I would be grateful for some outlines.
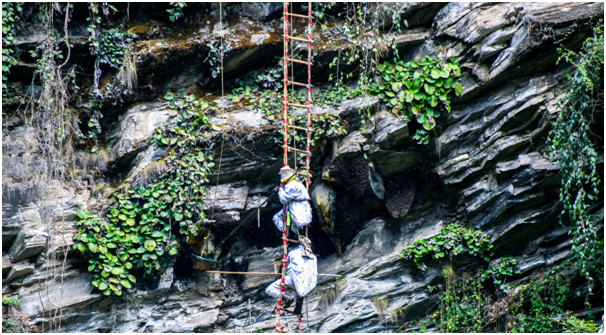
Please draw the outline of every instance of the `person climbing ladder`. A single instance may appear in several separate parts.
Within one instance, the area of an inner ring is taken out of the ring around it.
[[[298,229],[303,228],[311,223],[312,217],[311,207],[309,203],[310,198],[306,188],[296,177],[296,170],[292,169],[287,165],[280,169],[280,186],[274,189],[278,194],[280,202],[286,207],[286,212],[290,217],[291,229],[299,235]],[[283,231],[284,211],[281,210],[273,216],[273,222],[280,231]]]
[[[288,253],[287,262],[288,262],[287,271],[284,280],[286,287],[293,291],[292,295],[286,292],[283,293],[283,308],[289,307],[296,298],[294,314],[299,315],[301,314],[304,298],[316,287],[318,274],[317,271],[317,260],[311,249],[311,239],[301,236],[299,246]],[[281,289],[281,279],[278,279],[268,286],[265,291],[269,295],[275,298],[279,297]]]

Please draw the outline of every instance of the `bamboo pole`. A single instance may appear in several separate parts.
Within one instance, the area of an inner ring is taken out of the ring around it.
[[[247,272],[227,271],[221,271],[207,270],[202,272],[210,273],[229,274],[255,275],[266,275],[277,276],[281,276],[281,273],[265,272]],[[337,277],[341,277],[341,275],[331,274],[323,274],[319,273],[318,276]]]

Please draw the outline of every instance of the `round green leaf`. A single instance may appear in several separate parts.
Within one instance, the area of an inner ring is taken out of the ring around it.
[[[430,98],[430,104],[432,107],[436,107],[438,103],[438,100],[435,95],[432,95]]]
[[[89,244],[88,242],[88,248],[94,253],[96,253],[98,249],[98,245],[95,243],[90,242]]]
[[[145,241],[144,245],[147,250],[151,252],[152,251],[155,249],[156,245],[156,241],[151,239],[149,239]]]
[[[456,77],[460,77],[461,75],[461,71],[459,66],[455,64],[451,65],[452,70],[454,74]]]
[[[436,69],[435,68],[431,70],[431,76],[433,79],[437,79],[440,78],[440,72]]]
[[[129,289],[131,288],[131,283],[127,280],[122,279],[120,282],[121,285],[126,288]]]

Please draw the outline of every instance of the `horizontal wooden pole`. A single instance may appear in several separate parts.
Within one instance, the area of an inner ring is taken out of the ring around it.
[[[311,18],[307,15],[299,14],[291,13],[287,13],[287,15],[295,17],[303,18],[307,19]]]
[[[252,275],[266,275],[277,276],[281,276],[281,273],[277,273],[259,272],[247,272],[227,271],[218,271],[208,270],[206,271],[201,271],[204,272],[209,273],[230,274]],[[341,275],[331,274],[318,274],[318,276],[339,277],[341,277]]]

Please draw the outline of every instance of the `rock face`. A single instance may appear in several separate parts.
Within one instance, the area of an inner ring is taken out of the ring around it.
[[[417,127],[391,114],[387,106],[375,97],[351,99],[333,107],[314,107],[313,114],[331,113],[347,121],[347,136],[319,140],[312,150],[313,181],[311,195],[315,211],[310,229],[320,273],[341,274],[341,279],[322,277],[305,305],[304,330],[315,332],[384,332],[437,309],[439,292],[427,290],[442,280],[438,264],[432,264],[424,271],[398,257],[404,248],[419,239],[431,237],[448,223],[457,222],[489,233],[496,250],[495,258],[516,256],[523,276],[568,257],[571,242],[566,230],[558,225],[559,170],[546,153],[546,140],[570,68],[555,65],[557,54],[553,42],[592,16],[603,14],[602,3],[407,3],[402,14],[412,28],[396,38],[401,58],[408,60],[430,55],[440,58],[458,56],[463,69],[462,95],[452,101],[452,111],[439,118],[436,134],[427,147],[410,139]],[[25,197],[26,193],[3,192],[2,222],[3,252],[3,296],[19,297],[26,317],[41,329],[68,332],[236,332],[273,331],[275,326],[274,300],[265,295],[264,288],[278,277],[209,274],[192,269],[188,250],[183,249],[170,265],[164,278],[147,278],[138,282],[127,299],[103,296],[91,290],[85,261],[70,250],[79,208],[102,212],[102,206],[90,186],[53,182],[37,186],[36,196]],[[222,152],[221,173],[210,175],[204,206],[206,213],[214,212],[214,245],[244,219],[249,220],[223,247],[219,264],[221,270],[275,272],[273,260],[281,255],[278,233],[270,218],[282,205],[271,195],[281,163],[282,150],[274,140],[275,122],[232,101],[209,95],[204,98],[226,108],[211,121],[232,130]],[[115,188],[144,185],[161,173],[163,152],[148,143],[156,127],[170,121],[174,114],[158,96],[177,87],[196,92],[200,83],[209,83],[207,65],[199,67],[208,52],[198,36],[209,33],[219,17],[219,3],[208,4],[208,27],[185,30],[180,40],[156,25],[130,28],[142,32],[136,46],[140,80],[140,101],[112,114],[104,140],[110,156],[107,169],[100,169],[90,183],[107,186],[109,195]],[[222,14],[237,17],[239,21],[226,23],[225,30],[236,34],[225,60],[226,79],[269,65],[269,60],[282,52],[280,16],[282,4],[270,3],[226,4]],[[3,119],[8,130],[3,132],[3,190],[17,186],[27,190],[27,176],[45,173],[26,122]],[[577,48],[588,33],[581,29],[566,40],[569,48]],[[372,118],[361,133],[358,110],[370,111]],[[34,33],[17,38],[25,46],[41,41]],[[294,331],[296,319],[288,314],[283,324]],[[478,259],[462,259],[463,266],[478,266]],[[328,57],[336,50],[320,51],[318,58]],[[210,149],[219,158],[219,144]]]

